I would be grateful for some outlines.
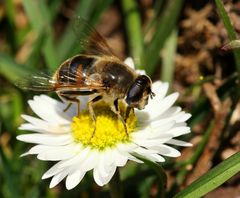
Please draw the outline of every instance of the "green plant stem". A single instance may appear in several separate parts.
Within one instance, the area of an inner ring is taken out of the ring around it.
[[[168,82],[171,86],[172,83],[174,70],[174,60],[176,52],[177,44],[177,35],[178,35],[176,30],[174,29],[171,34],[170,34],[168,39],[167,39],[165,43],[163,59],[161,75],[161,80],[164,81]]]
[[[237,39],[237,37],[233,26],[232,25],[228,15],[224,7],[222,0],[215,0],[215,2],[217,6],[217,8],[222,19],[225,27],[227,31],[229,39],[232,41]],[[240,80],[240,49],[233,49],[234,56],[236,64],[236,68],[238,72],[238,76]]]
[[[114,175],[110,181],[109,183],[110,193],[112,198],[121,198],[125,197],[123,195],[123,190],[120,178],[119,170],[117,168],[116,171]]]
[[[176,24],[178,18],[184,1],[182,0],[174,1],[172,0],[167,2],[163,12],[160,17],[157,24],[156,25],[156,31],[153,36],[150,42],[146,44],[146,51],[145,55],[146,63],[149,65],[146,69],[147,73],[151,75],[154,71],[157,64],[159,60],[159,55],[161,50],[164,45],[165,41],[174,28]]]
[[[194,197],[195,198],[204,196],[205,194],[219,186],[236,174],[239,173],[240,169],[240,152],[238,152],[233,155],[227,159],[222,162],[218,165],[212,169],[195,181],[182,191],[175,196],[175,198],[190,198]]]
[[[140,14],[139,14],[137,5],[135,0],[122,0],[121,2],[124,15],[125,22],[127,34],[130,45],[130,51],[131,55],[135,61],[137,68],[142,69],[143,69],[144,60],[143,59],[143,37],[142,33],[141,26]]]
[[[180,185],[181,186],[185,179],[187,174],[190,171],[187,169],[187,165],[193,165],[195,164],[202,153],[209,139],[209,137],[214,126],[214,121],[212,121],[209,125],[209,126],[202,139],[195,150],[194,154],[192,155],[190,159],[183,164],[182,165],[181,169],[178,173],[175,178],[176,178],[174,183],[168,193],[168,196],[166,197],[173,197],[173,196],[178,189]]]
[[[135,155],[135,157],[136,157],[142,161],[153,170],[155,171],[157,177],[158,187],[158,195],[155,197],[159,197],[163,198],[165,197],[167,180],[167,176],[163,168],[158,164],[143,157],[139,155]]]

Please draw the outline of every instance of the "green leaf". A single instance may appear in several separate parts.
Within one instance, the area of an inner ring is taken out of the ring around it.
[[[212,190],[216,188],[222,184],[240,171],[240,152],[238,152],[227,159],[215,167],[195,181],[182,191],[175,196],[175,198],[190,198],[194,197],[195,198],[204,196],[206,194]]]
[[[29,70],[25,67],[22,65],[18,64],[9,56],[4,54],[0,54],[0,74],[1,74],[6,78],[13,83],[18,79],[24,76],[25,76],[30,73],[30,70]]]
[[[240,48],[240,40],[233,40],[223,46],[221,49],[225,50],[229,50],[237,48]]]
[[[39,37],[42,33],[43,34],[45,39],[43,43],[42,50],[42,52],[46,61],[48,68],[52,69],[53,70],[59,65],[59,61],[57,55],[54,45],[52,28],[50,11],[46,4],[46,1],[44,0],[39,1],[23,0],[23,4],[30,21],[31,24],[34,30],[38,35]]]
[[[14,24],[15,16],[15,10],[13,0],[9,0],[5,2],[6,4],[5,3],[6,8],[5,6],[6,10],[6,13],[9,21],[12,25]]]
[[[233,26],[232,25],[228,15],[224,7],[222,0],[215,0],[215,2],[217,6],[217,8],[222,19],[225,27],[227,31],[229,39],[232,41],[237,39],[237,37]],[[240,77],[240,49],[234,49],[234,56],[236,64],[236,68],[237,68],[239,75],[239,79]]]
[[[7,188],[6,189],[7,192],[3,194],[9,194],[11,198],[12,197],[18,197],[20,191],[16,175],[13,171],[11,162],[10,162],[5,154],[3,149],[2,148],[0,144],[0,170],[2,170],[4,171],[0,171],[4,179],[4,184]]]
[[[75,33],[74,35],[73,26],[73,21],[70,21],[69,25],[67,26],[65,31],[61,37],[57,45],[57,53],[59,57],[60,60],[63,61],[73,55],[74,51],[74,49],[79,48],[80,50],[80,43],[77,42],[77,39]],[[82,0],[76,5],[76,9],[74,13],[78,16],[80,16],[85,19],[89,21],[90,17],[91,14],[93,10],[93,6],[94,2],[93,0]]]
[[[209,111],[210,104],[207,98],[205,97],[201,97],[194,103],[196,104],[193,108],[191,114],[192,112],[192,117],[190,118],[188,122],[190,126],[194,126],[195,124],[200,122],[201,120],[205,118],[206,115]],[[228,96],[231,92],[233,90],[238,90],[237,83],[237,73],[232,74],[234,75],[229,76],[229,78],[224,82],[222,86],[221,86],[217,89],[217,93],[221,100],[222,100]]]
[[[160,50],[161,50],[163,46],[165,41],[173,29],[179,16],[180,11],[182,7],[184,1],[182,0],[175,1],[171,0],[170,2],[169,0],[163,14],[160,17],[159,22],[156,26],[156,31],[150,43],[147,44],[145,48],[146,50],[146,55],[145,59],[147,64],[146,70],[148,74],[149,73],[152,74],[154,70],[157,63],[158,63],[159,59]]]
[[[174,68],[175,64],[174,63],[176,51],[177,45],[177,32],[178,31],[174,30],[173,31],[169,36],[165,43],[163,56],[162,60],[163,60],[162,64],[161,79],[163,81],[169,82],[169,84],[172,84],[172,81],[174,72]]]
[[[141,27],[140,13],[139,13],[136,1],[134,0],[122,0],[121,2],[124,16],[126,29],[128,39],[130,46],[130,51],[131,55],[135,61],[137,68],[142,69],[143,69],[143,65],[141,64],[144,64],[143,57],[143,37]]]
[[[136,157],[142,161],[151,169],[156,173],[157,177],[157,181],[159,186],[158,191],[158,196],[156,197],[161,197],[161,198],[165,197],[165,193],[167,178],[166,174],[163,168],[158,164],[143,157],[139,155],[135,154],[135,158]]]

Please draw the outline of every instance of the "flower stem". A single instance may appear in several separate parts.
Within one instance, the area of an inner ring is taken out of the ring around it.
[[[121,2],[124,15],[125,22],[127,34],[129,41],[130,45],[130,49],[131,55],[132,55],[138,69],[143,69],[143,50],[143,37],[141,27],[141,17],[139,11],[138,5],[136,1],[137,0],[122,0]]]
[[[117,168],[116,171],[114,175],[109,183],[110,193],[112,198],[123,198],[123,190],[120,178],[119,170]]]

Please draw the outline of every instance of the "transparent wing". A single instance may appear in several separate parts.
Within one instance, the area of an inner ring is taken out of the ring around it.
[[[68,70],[68,71],[62,73],[65,73],[60,76],[59,81],[57,86],[57,90],[65,89],[69,88],[79,90],[93,90],[91,89],[100,90],[105,89],[107,88],[103,82],[100,74],[93,74],[89,76],[85,75],[85,74],[78,70],[74,71],[75,72],[71,71]]]
[[[90,25],[87,21],[79,16],[77,16],[73,18],[73,28],[75,35],[76,35],[78,40],[83,48],[85,53],[93,55],[101,55],[112,56],[116,57],[116,55],[114,54],[104,38],[99,34],[95,28]]]
[[[66,71],[65,74],[61,75],[59,79],[55,79],[50,75],[41,72],[37,74],[31,75],[31,74],[15,82],[15,85],[20,88],[24,90],[38,91],[40,92],[47,91],[47,92],[51,91],[72,90],[102,90],[107,88],[103,83],[100,76],[101,75],[95,74],[91,76],[85,76],[82,72],[78,71],[74,72]]]
[[[15,84],[18,87],[25,90],[42,91],[54,91],[56,83],[50,75],[40,72],[41,73],[33,74],[29,74],[29,75],[22,78],[16,81]]]

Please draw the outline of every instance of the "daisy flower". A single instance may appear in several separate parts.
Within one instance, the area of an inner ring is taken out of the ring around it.
[[[18,128],[27,131],[33,131],[34,133],[19,135],[17,139],[24,142],[37,144],[21,156],[32,155],[37,155],[38,160],[51,161],[56,161],[56,164],[51,167],[42,177],[42,179],[52,178],[50,184],[50,188],[54,187],[65,178],[66,188],[71,189],[78,185],[88,171],[93,170],[93,176],[96,183],[100,186],[107,184],[113,176],[117,168],[125,166],[128,160],[131,160],[140,163],[144,163],[135,157],[135,153],[155,162],[164,162],[166,157],[176,157],[180,156],[180,152],[171,146],[173,145],[182,146],[191,146],[191,144],[177,139],[177,137],[186,134],[190,132],[190,128],[186,124],[186,120],[190,119],[190,114],[183,112],[180,107],[173,106],[179,94],[173,93],[167,96],[168,84],[158,81],[152,84],[152,90],[156,95],[143,110],[137,110],[136,108],[134,113],[132,112],[126,122],[129,135],[127,136],[122,124],[106,104],[99,103],[94,109],[97,118],[95,136],[91,138],[93,127],[90,116],[87,109],[87,97],[81,97],[81,112],[79,117],[76,117],[76,111],[77,107],[73,105],[65,112],[63,111],[67,104],[44,95],[36,96],[28,102],[32,110],[38,117],[26,115],[22,115],[22,118],[28,122],[23,124]],[[133,67],[132,59],[126,59],[126,64]],[[124,114],[124,105],[122,104],[120,108]],[[145,71],[139,71],[141,74]]]

